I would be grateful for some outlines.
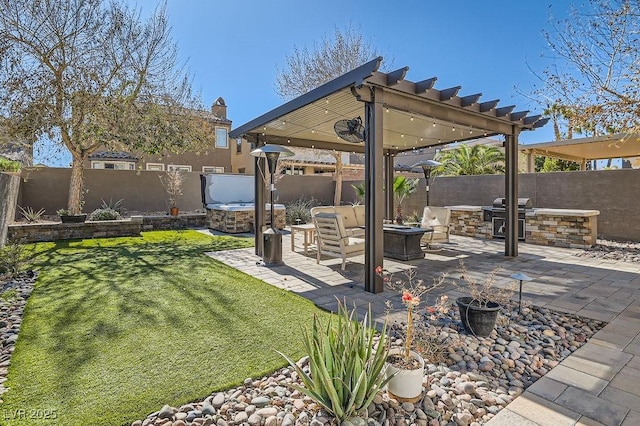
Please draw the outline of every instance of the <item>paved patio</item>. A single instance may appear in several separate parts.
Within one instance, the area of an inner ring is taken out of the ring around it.
[[[504,242],[500,240],[486,240],[452,236],[451,243],[441,245],[442,250],[425,254],[425,259],[401,263],[386,259],[384,267],[393,272],[405,270],[408,265],[416,266],[420,277],[428,280],[442,273],[455,274],[459,259],[464,259],[469,272],[485,274],[497,266],[503,267],[497,285],[508,285],[514,282],[508,277],[515,272],[524,272],[535,280],[523,285],[523,300],[555,310],[610,322],[593,336],[591,340],[530,387],[489,422],[490,426],[515,425],[640,425],[640,264],[577,257],[578,250],[545,247],[520,243],[518,258],[504,257]],[[289,234],[283,237],[283,265],[272,267],[261,266],[260,258],[254,254],[254,248],[211,253],[212,257],[275,286],[295,292],[328,310],[336,310],[337,299],[346,299],[350,305],[356,304],[363,313],[370,302],[375,319],[382,320],[385,314],[385,302],[399,296],[389,291],[374,295],[363,291],[363,257],[350,258],[345,271],[340,271],[340,259],[325,259],[317,266],[314,251],[305,257],[302,249],[291,252]],[[451,286],[444,290],[453,299],[463,293]]]

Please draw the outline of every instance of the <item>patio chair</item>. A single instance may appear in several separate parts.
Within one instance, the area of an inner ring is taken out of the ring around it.
[[[451,214],[450,209],[443,207],[425,207],[423,213],[421,225],[422,228],[428,228],[434,230],[431,232],[426,232],[420,242],[429,246],[433,243],[440,242],[449,242],[450,226],[450,218]]]
[[[348,236],[344,227],[342,215],[338,213],[318,213],[312,217],[316,228],[317,242],[317,263],[320,264],[321,255],[342,259],[342,263],[341,270],[345,270],[346,258],[364,254],[365,248],[365,240],[361,238],[353,237]]]

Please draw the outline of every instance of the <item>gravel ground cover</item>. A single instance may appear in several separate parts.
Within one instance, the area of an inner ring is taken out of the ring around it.
[[[372,426],[416,425],[420,426],[465,425],[477,425],[485,423],[523,391],[587,341],[604,323],[536,307],[525,307],[519,315],[516,304],[503,311],[500,323],[488,338],[479,338],[462,331],[458,310],[454,309],[431,325],[444,351],[440,356],[443,361],[436,365],[428,362],[423,382],[425,391],[421,400],[415,403],[402,402],[392,399],[384,392],[380,393],[368,410],[366,419],[360,419],[360,424]],[[179,426],[192,425],[232,426],[237,425],[263,426],[318,426],[330,424],[331,420],[312,400],[289,388],[286,384],[299,383],[296,373],[291,368],[283,368],[268,376],[246,379],[243,386],[212,394],[202,401],[180,407],[164,406],[144,419],[134,422],[132,426],[163,425]],[[389,330],[395,345],[402,346],[402,324],[393,324]],[[306,365],[304,357],[299,363]]]

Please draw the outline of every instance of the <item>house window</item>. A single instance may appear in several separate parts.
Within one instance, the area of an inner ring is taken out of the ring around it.
[[[241,138],[237,138],[236,141],[236,152],[237,154],[241,154],[242,152],[242,140]]]
[[[202,168],[202,172],[205,173],[224,173],[224,167],[208,166],[203,166]]]
[[[165,169],[165,167],[163,163],[147,163],[146,166],[146,170],[149,171],[164,171]]]
[[[227,128],[217,127],[215,129],[216,148],[228,148],[228,137]]]
[[[246,172],[246,169],[244,168],[239,168],[238,171],[238,173],[243,174],[247,173]]]
[[[287,167],[282,170],[282,174],[293,175],[303,175],[304,173],[304,168],[302,167]]]
[[[91,169],[101,169],[122,170],[135,170],[135,163],[128,162],[108,161],[91,161]]]
[[[191,172],[192,170],[192,166],[186,165],[173,165],[171,164],[167,166],[167,170],[169,171],[178,170],[185,172]]]

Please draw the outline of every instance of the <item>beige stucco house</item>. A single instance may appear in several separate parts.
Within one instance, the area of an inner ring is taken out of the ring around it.
[[[227,117],[227,107],[223,98],[219,97],[212,106],[207,118],[214,123],[214,132],[211,136],[211,148],[202,153],[194,153],[190,152],[179,154],[167,152],[160,155],[145,155],[133,152],[117,152],[104,149],[92,153],[84,164],[85,168],[98,169],[129,170],[164,171],[179,169],[183,171],[206,173],[230,173],[253,174],[254,158],[250,155],[251,144],[242,139],[232,140],[228,136],[232,123]]]

